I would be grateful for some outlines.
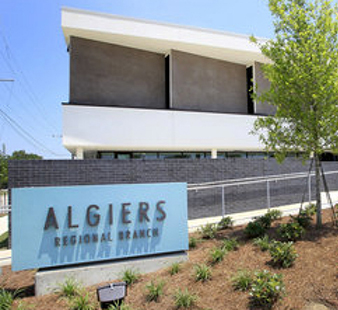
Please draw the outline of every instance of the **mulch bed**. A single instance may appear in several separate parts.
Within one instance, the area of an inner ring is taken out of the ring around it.
[[[199,243],[195,249],[189,251],[189,261],[183,264],[181,271],[177,275],[170,276],[167,269],[141,276],[140,280],[129,288],[126,302],[135,310],[175,310],[173,295],[179,288],[183,289],[188,288],[190,292],[198,295],[198,302],[190,309],[199,310],[250,309],[248,292],[235,291],[231,284],[231,279],[239,269],[258,270],[266,269],[276,273],[282,273],[287,293],[285,297],[275,305],[274,309],[286,310],[301,309],[310,301],[318,302],[326,305],[331,309],[338,309],[338,228],[333,226],[331,220],[331,210],[324,210],[323,215],[324,224],[322,230],[316,230],[314,224],[309,228],[304,238],[295,244],[296,249],[299,256],[293,266],[287,269],[276,269],[269,263],[270,257],[268,252],[262,252],[257,248],[253,246],[251,241],[245,239],[243,232],[244,225],[220,232],[216,240],[210,240]],[[23,289],[23,299],[25,303],[34,305],[33,309],[44,310],[68,309],[67,302],[54,294],[34,298],[34,271],[12,272],[9,266],[3,268],[3,274],[0,279],[1,287],[10,290]],[[236,236],[241,244],[239,250],[228,253],[222,262],[212,267],[212,280],[203,283],[195,282],[193,275],[194,265],[198,263],[208,263],[210,250],[215,246],[220,244],[222,238]],[[165,281],[164,293],[159,302],[145,302],[145,286],[152,280],[158,281],[162,279]],[[288,217],[274,223],[269,233],[273,235],[276,228],[281,222],[288,222]],[[93,301],[96,300],[96,287],[86,288],[92,296]]]

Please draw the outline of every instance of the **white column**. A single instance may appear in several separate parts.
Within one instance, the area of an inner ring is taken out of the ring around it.
[[[76,159],[83,159],[84,158],[83,149],[81,148],[77,148],[76,151]]]
[[[212,159],[216,159],[217,157],[217,149],[212,149],[211,152],[211,157]]]

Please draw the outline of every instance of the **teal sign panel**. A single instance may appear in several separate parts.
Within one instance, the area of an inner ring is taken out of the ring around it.
[[[158,183],[156,184],[110,185],[52,187],[20,188],[12,189],[12,267],[14,271],[92,262],[183,251],[188,250],[187,203],[187,188],[186,183]]]

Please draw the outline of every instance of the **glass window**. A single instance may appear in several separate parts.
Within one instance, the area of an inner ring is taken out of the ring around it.
[[[162,159],[177,158],[181,158],[183,157],[183,153],[179,152],[171,152],[169,153],[159,153],[159,158]]]
[[[113,152],[100,152],[99,154],[99,158],[104,159],[114,159],[115,157],[115,153]]]
[[[117,159],[121,159],[123,160],[130,159],[131,157],[131,153],[117,153],[116,156]]]
[[[133,158],[138,159],[156,159],[158,158],[158,154],[155,152],[148,153],[144,152],[142,153],[133,153]]]
[[[244,152],[228,152],[228,158],[246,158],[246,153]]]
[[[259,152],[250,152],[252,153],[248,153],[248,158],[267,158],[268,156],[268,154],[267,153]]]

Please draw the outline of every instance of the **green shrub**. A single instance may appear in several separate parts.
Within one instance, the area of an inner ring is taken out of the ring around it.
[[[270,210],[264,215],[270,217],[271,221],[275,221],[278,220],[282,218],[282,213],[283,215],[282,211],[275,209],[271,210]]]
[[[224,239],[223,242],[222,248],[226,250],[227,251],[233,251],[238,249],[239,248],[239,244],[236,238],[230,238],[228,239]]]
[[[11,292],[4,289],[0,289],[0,310],[8,310],[12,309],[12,305],[13,303],[15,298],[19,295],[19,291]]]
[[[211,279],[211,268],[208,266],[204,264],[198,265],[198,264],[194,266],[195,272],[195,279],[196,281],[200,281],[204,282]]]
[[[264,215],[256,218],[255,221],[261,224],[265,229],[269,229],[270,228],[272,223],[272,219],[268,213]]]
[[[299,239],[304,235],[305,231],[305,229],[297,222],[288,222],[290,223],[283,224],[282,223],[277,231],[278,235],[284,240],[289,241],[295,241]]]
[[[191,249],[196,248],[197,244],[197,239],[195,237],[191,237],[189,240],[189,249]]]
[[[227,252],[224,248],[219,248],[217,247],[210,251],[211,260],[212,264],[214,264],[218,263],[222,261],[224,257]]]
[[[192,306],[196,302],[198,298],[197,295],[189,293],[188,289],[187,288],[183,291],[179,289],[174,295],[174,299],[175,305],[177,308],[188,308]]]
[[[310,204],[306,206],[303,211],[305,211],[306,214],[311,217],[315,215],[316,214],[316,210],[317,210],[316,204]]]
[[[73,278],[66,278],[66,279],[63,283],[59,283],[56,292],[60,297],[71,298],[80,295],[80,294],[83,289],[81,285]]]
[[[159,298],[163,295],[163,288],[165,283],[164,281],[160,281],[160,282],[156,284],[155,282],[151,281],[146,287],[147,291],[148,291],[146,295],[146,300],[149,302],[153,301],[158,302]]]
[[[306,211],[302,210],[297,216],[291,216],[292,220],[292,222],[296,222],[297,223],[302,227],[305,229],[309,227],[310,226],[312,221],[312,217],[307,214]]]
[[[216,238],[218,229],[218,225],[216,224],[208,223],[200,228],[199,231],[203,239],[212,239]]]
[[[71,298],[70,301],[70,310],[95,310],[96,308],[96,307],[90,300],[89,293],[85,293],[78,295]]]
[[[173,263],[170,267],[169,272],[172,277],[173,275],[178,273],[179,272],[181,268],[181,264],[178,262]]]
[[[236,290],[245,291],[249,290],[253,281],[253,276],[251,272],[247,270],[239,270],[235,276],[231,278],[232,284],[232,285]]]
[[[218,229],[221,230],[231,228],[233,225],[233,219],[229,216],[222,218],[220,222],[218,224]]]
[[[137,282],[140,276],[139,272],[136,271],[132,269],[128,269],[124,271],[122,279],[127,285],[131,285],[136,282]]]
[[[279,299],[283,297],[284,293],[284,284],[282,279],[282,275],[278,274],[273,274],[266,270],[262,271],[255,272],[255,277],[252,283],[250,290],[250,295],[252,299],[252,303],[257,306],[264,308],[271,308],[275,302]]]
[[[263,237],[259,237],[254,239],[253,244],[258,247],[259,247],[262,252],[263,250],[263,252],[268,250],[270,246],[270,242],[269,237],[268,235],[264,235]]]
[[[298,256],[294,247],[293,242],[288,242],[286,243],[278,241],[275,241],[271,243],[269,250],[272,260],[275,265],[279,267],[286,268],[290,267]]]
[[[244,230],[244,234],[249,238],[255,238],[264,235],[266,231],[266,229],[259,221],[255,220],[256,221],[250,222],[248,224]]]

